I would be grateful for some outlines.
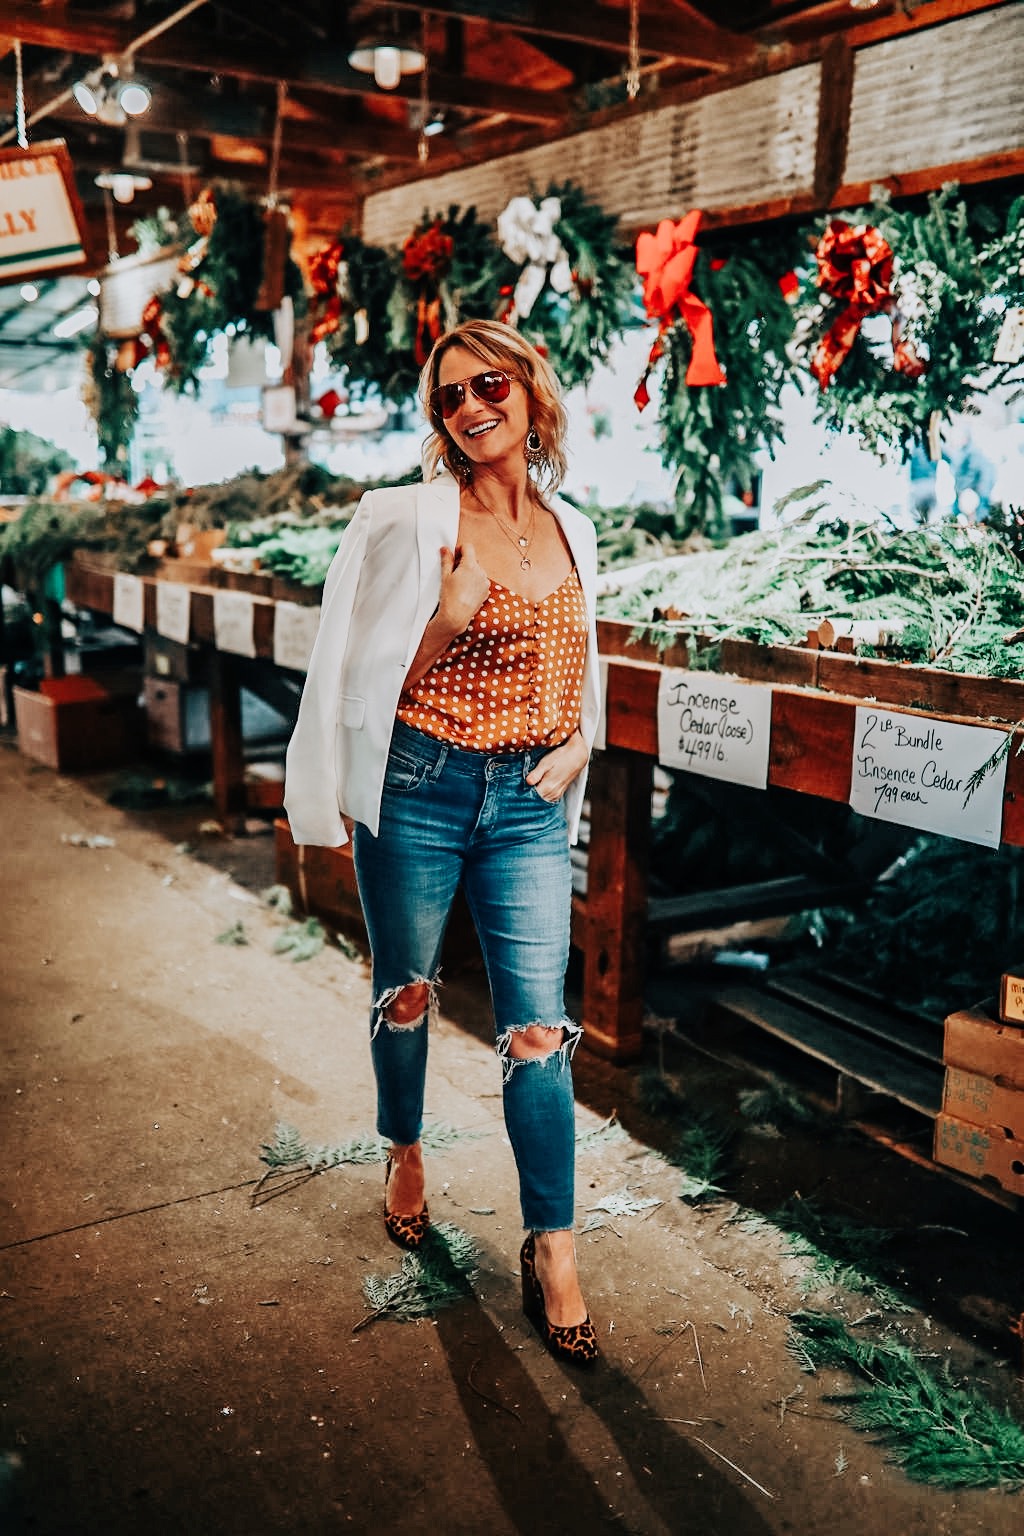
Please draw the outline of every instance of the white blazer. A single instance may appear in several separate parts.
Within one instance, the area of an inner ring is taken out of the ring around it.
[[[286,760],[285,806],[295,843],[337,847],[347,841],[343,813],[377,833],[385,769],[400,693],[426,626],[440,599],[440,547],[455,548],[459,523],[459,486],[447,472],[430,482],[365,492],[335,554],[325,581],[319,627]],[[558,499],[552,506],[571,550],[585,596],[589,628],[580,728],[589,749],[596,735],[601,703],[595,610],[597,565],[596,532],[589,518]],[[570,841],[577,839],[586,775],[582,770],[565,794]]]

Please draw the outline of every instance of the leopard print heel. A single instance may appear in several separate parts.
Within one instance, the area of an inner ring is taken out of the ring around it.
[[[392,1242],[409,1251],[416,1251],[423,1245],[430,1227],[429,1207],[425,1202],[421,1212],[411,1215],[393,1214],[387,1210],[387,1188],[392,1167],[393,1159],[389,1157],[386,1165],[385,1180],[384,1226],[387,1235]]]
[[[524,1241],[520,1256],[523,1312],[536,1329],[551,1354],[556,1358],[580,1367],[591,1367],[600,1356],[595,1330],[588,1314],[582,1323],[564,1326],[553,1325],[548,1321],[542,1288],[536,1270],[535,1247],[535,1234],[530,1233]]]

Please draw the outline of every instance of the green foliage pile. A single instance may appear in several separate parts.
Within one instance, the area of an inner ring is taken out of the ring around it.
[[[948,838],[922,836],[901,856],[857,913],[831,914],[833,933],[825,952],[833,969],[843,971],[933,1023],[955,1008],[973,1006],[992,995],[1009,960],[1018,952],[1024,930],[1024,860],[1021,849],[1006,845],[990,850]]]
[[[0,527],[0,560],[10,560],[16,583],[28,592],[38,592],[49,571],[69,558],[74,551],[81,549],[117,553],[119,566],[128,570],[134,568],[145,554],[147,544],[156,534],[159,524],[152,509],[146,506],[112,501],[90,502],[60,502],[41,498],[24,506],[18,518]],[[161,504],[161,514],[167,504]]]
[[[0,493],[9,496],[30,496],[42,493],[55,475],[74,467],[74,461],[64,450],[30,432],[18,431],[9,426],[0,426]]]
[[[810,496],[811,504],[798,519],[777,528],[741,535],[725,547],[669,558],[631,578],[624,570],[620,582],[598,601],[601,617],[631,621],[663,646],[685,633],[717,641],[731,636],[771,644],[799,643],[822,618],[871,619],[905,626],[886,653],[894,659],[956,671],[1013,677],[1021,675],[1021,646],[1007,639],[1024,625],[1024,568],[1011,545],[995,528],[953,522],[907,530],[890,530],[859,518],[833,516],[834,500],[823,481],[794,493],[792,500]]]

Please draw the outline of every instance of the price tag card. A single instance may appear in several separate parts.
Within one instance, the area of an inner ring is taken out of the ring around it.
[[[859,705],[856,711],[855,741],[850,803],[854,810],[871,817],[991,847],[999,846],[1007,756],[986,772],[982,772],[1006,744],[1007,732]]]
[[[762,685],[735,681],[710,673],[665,668],[659,682],[658,715],[659,760],[664,766],[675,767],[710,777],[758,788],[767,787],[771,716],[771,689]]]
[[[273,658],[276,665],[294,670],[306,671],[319,624],[320,606],[309,606],[281,600],[275,606],[273,649]]]
[[[161,581],[156,584],[156,622],[157,632],[164,637],[182,644],[188,644],[190,636],[191,589],[182,583]]]
[[[600,656],[598,662],[599,668],[601,703],[600,714],[595,739],[593,744],[594,750],[605,750],[607,745],[607,700],[608,678],[608,659]]]
[[[117,572],[114,577],[113,608],[112,618],[115,625],[138,632],[142,632],[144,625],[144,586],[141,578],[127,573]]]
[[[254,605],[252,593],[217,589],[214,593],[214,623],[215,643],[218,650],[255,657],[254,630]]]

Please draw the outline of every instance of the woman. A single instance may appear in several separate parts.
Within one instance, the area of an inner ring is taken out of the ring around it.
[[[524,1308],[554,1355],[584,1364],[597,1357],[597,1343],[578,1281],[573,1241],[574,1121],[571,1057],[582,1031],[565,1016],[562,990],[569,949],[571,881],[568,845],[577,835],[588,758],[601,706],[595,625],[596,539],[590,519],[549,495],[564,477],[566,416],[549,364],[513,329],[499,322],[470,321],[439,339],[424,368],[419,389],[429,425],[422,484],[367,492],[347,530],[325,583],[319,630],[287,762],[286,805],[295,842],[336,845],[347,840],[341,813],[355,820],[353,852],[373,966],[372,1055],[378,1091],[378,1132],[391,1142],[385,1185],[385,1227],[404,1248],[419,1248],[430,1225],[420,1145],[428,1030],[444,928],[460,880],[480,937],[494,1010],[506,1125],[517,1165],[526,1238],[521,1254]]]

